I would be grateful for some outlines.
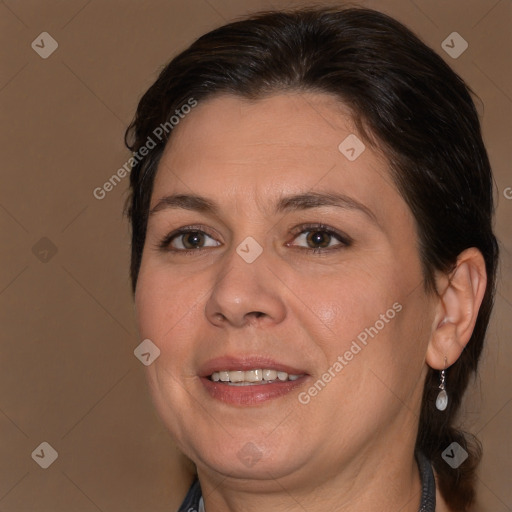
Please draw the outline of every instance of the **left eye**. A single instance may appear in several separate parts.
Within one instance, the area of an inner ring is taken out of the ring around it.
[[[308,248],[314,251],[319,251],[330,248],[334,246],[348,246],[350,243],[348,237],[342,235],[330,229],[321,227],[314,227],[307,229],[303,229],[294,240],[305,241]],[[338,243],[332,243],[337,240]],[[288,244],[292,246],[297,244]],[[312,247],[313,244],[317,247]]]

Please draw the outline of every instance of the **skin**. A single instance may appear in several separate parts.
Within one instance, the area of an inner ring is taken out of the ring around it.
[[[451,276],[438,275],[439,295],[424,292],[414,217],[392,182],[385,157],[369,145],[355,161],[349,161],[337,147],[350,134],[357,134],[347,109],[329,95],[309,93],[279,93],[254,102],[225,94],[200,103],[174,130],[158,167],[150,208],[154,208],[163,196],[175,193],[201,195],[218,204],[218,214],[166,207],[150,215],[135,299],[140,338],[150,338],[162,353],[146,370],[154,405],[181,450],[196,463],[207,511],[308,510],[415,512],[419,509],[421,482],[413,454],[423,386],[428,366],[440,369],[456,360],[470,336],[485,287],[485,271],[480,253],[472,248],[463,254]],[[288,395],[253,406],[234,406],[212,399],[198,378],[198,367],[218,355],[269,354],[276,360],[306,370],[310,377],[304,386]],[[298,392],[308,390],[349,348],[360,332],[376,323],[396,302],[403,307],[308,404],[299,403]],[[276,213],[273,206],[280,196],[314,191],[341,193],[364,205],[372,214],[353,208],[329,206]],[[353,242],[347,245],[321,231],[328,247],[321,255],[311,252],[320,243],[306,236],[320,228],[300,228],[305,223],[322,223],[349,236]],[[177,236],[165,250],[157,246],[170,232],[190,224],[207,233],[203,240]],[[248,264],[235,250],[250,235],[264,250],[254,262]],[[250,442],[260,457],[250,468],[237,455]],[[188,242],[204,248],[186,255],[178,250]],[[437,512],[448,510],[438,492]]]

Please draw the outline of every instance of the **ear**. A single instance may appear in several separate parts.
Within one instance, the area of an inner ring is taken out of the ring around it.
[[[444,274],[438,276],[436,282],[438,293],[436,311],[431,337],[427,348],[426,361],[430,367],[440,370],[453,364],[459,357],[471,337],[487,284],[487,278],[484,258],[479,250],[475,248],[468,248],[458,256],[455,268],[448,275]]]

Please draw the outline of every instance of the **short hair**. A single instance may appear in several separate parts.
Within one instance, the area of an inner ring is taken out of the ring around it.
[[[413,213],[419,237],[419,250],[426,292],[436,293],[434,271],[450,272],[460,253],[470,247],[477,247],[484,256],[488,282],[472,336],[458,360],[445,371],[450,390],[449,406],[442,413],[435,408],[439,373],[430,368],[425,381],[416,445],[431,461],[438,475],[440,491],[450,506],[464,510],[474,501],[475,470],[481,455],[481,447],[476,439],[456,429],[453,424],[470,377],[477,367],[494,300],[498,247],[492,226],[494,212],[492,175],[476,109],[468,86],[438,55],[402,24],[385,14],[370,9],[353,8],[310,8],[294,10],[261,12],[210,31],[170,61],[141,99],[134,119],[125,133],[126,146],[136,153],[149,139],[156,127],[168,122],[169,118],[192,98],[199,102],[215,95],[226,93],[257,100],[280,92],[319,92],[333,95],[350,110],[358,131],[365,142],[386,154],[393,182]],[[131,193],[126,206],[132,229],[131,280],[135,292],[145,238],[152,188],[159,161],[172,130],[168,130],[150,153],[133,163],[130,179]],[[456,470],[442,460],[441,453],[454,440],[471,454]]]

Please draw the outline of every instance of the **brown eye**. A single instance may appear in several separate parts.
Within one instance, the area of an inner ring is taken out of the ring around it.
[[[195,228],[181,228],[165,237],[159,244],[158,247],[164,251],[179,252],[183,252],[183,253],[199,251],[208,247],[215,247],[221,244],[202,230]]]
[[[325,231],[318,230],[320,231],[310,231],[306,238],[307,242],[314,245],[318,245],[322,248],[325,248],[329,246],[329,243],[333,236]],[[317,247],[312,247],[315,248]]]
[[[181,235],[182,243],[185,249],[196,249],[204,243],[204,233],[197,231],[191,231]]]
[[[326,252],[331,250],[340,249],[351,245],[352,239],[346,235],[338,232],[326,226],[320,225],[304,225],[297,228],[295,231],[297,235],[292,244],[286,244],[288,245],[297,246],[302,248],[311,250],[314,253]],[[297,240],[302,243],[297,244]]]

